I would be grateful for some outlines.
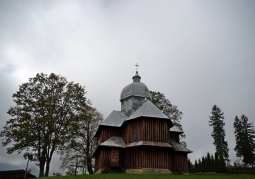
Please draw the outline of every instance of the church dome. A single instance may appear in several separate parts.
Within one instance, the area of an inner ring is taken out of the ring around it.
[[[121,93],[121,97],[120,95],[121,100],[125,99],[131,96],[141,97],[145,97],[151,100],[151,96],[148,88],[145,84],[140,82],[141,77],[139,75],[137,71],[136,72],[136,73],[134,77],[131,79],[133,79],[133,83],[130,84],[123,88],[122,92]]]

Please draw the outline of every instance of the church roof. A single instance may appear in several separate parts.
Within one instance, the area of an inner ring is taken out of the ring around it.
[[[191,153],[192,151],[188,149],[179,143],[176,142],[170,139],[170,142],[169,142],[171,146],[172,146],[175,151],[177,151]]]
[[[120,137],[114,136],[109,139],[100,144],[100,146],[104,146],[115,147],[119,147],[123,148],[125,145],[125,143],[123,137]]]
[[[127,117],[123,111],[112,111],[112,113],[104,120],[99,124],[102,125],[109,126],[120,127],[124,121]]]
[[[129,97],[134,96],[141,97],[145,97],[145,94],[147,98],[151,99],[151,96],[148,88],[145,84],[140,82],[141,77],[139,75],[137,71],[136,74],[132,79],[133,79],[133,83],[130,84],[123,88],[123,89],[121,93],[121,97],[120,95],[121,100],[122,100]]]
[[[167,116],[159,109],[149,100],[145,99],[146,100],[132,115],[128,117],[126,116],[124,111],[115,111],[115,110],[104,120],[100,123],[100,126],[106,126],[119,127],[124,123],[122,122],[126,121],[141,117],[150,117],[155,118],[168,119],[171,121],[169,117]],[[170,131],[175,132],[183,133],[184,132],[178,129],[178,128],[174,126],[174,127],[170,129]]]
[[[167,147],[171,148],[171,145],[167,144],[169,143],[159,142],[145,141],[137,141],[139,142],[128,143],[127,146],[126,144],[124,148],[132,147],[137,146],[152,146],[163,147]]]
[[[170,128],[170,132],[183,133],[183,131],[176,126],[172,126],[174,127]]]
[[[128,118],[125,120],[129,120],[134,119],[140,117],[148,117],[159,118],[170,119],[169,117],[165,115],[162,111],[155,106],[150,100],[146,100],[142,106],[141,106]]]

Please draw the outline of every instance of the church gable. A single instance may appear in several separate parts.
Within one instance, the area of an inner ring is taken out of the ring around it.
[[[126,119],[126,121],[137,118],[142,117],[147,117],[163,119],[169,119],[169,120],[171,119],[167,116],[159,109],[149,100],[144,99],[146,100],[145,101],[142,106],[139,107],[131,116]]]

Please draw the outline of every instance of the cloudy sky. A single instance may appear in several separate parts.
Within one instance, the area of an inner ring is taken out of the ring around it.
[[[212,106],[217,104],[224,113],[226,136],[230,150],[230,158],[233,163],[236,159],[234,150],[235,140],[233,126],[234,117],[244,114],[249,117],[249,122],[255,123],[255,70],[255,1],[241,0],[211,0],[205,0],[181,1],[177,0],[139,1],[128,0],[124,1],[111,0],[93,1],[64,1],[0,0],[0,131],[10,117],[6,113],[9,107],[13,105],[12,96],[18,89],[20,84],[27,82],[29,78],[41,72],[49,74],[53,72],[66,77],[70,81],[86,86],[87,96],[98,110],[106,117],[114,110],[120,110],[120,94],[122,89],[132,82],[132,77],[135,73],[135,63],[140,64],[139,73],[142,78],[141,81],[147,85],[150,90],[162,92],[175,105],[184,113],[181,123],[187,136],[185,140],[189,149],[194,151],[189,156],[193,161],[209,152],[214,154],[215,151],[211,134],[212,128],[208,126],[208,122]],[[5,148],[0,147],[0,163],[7,163],[12,165],[25,167],[25,161],[21,155],[14,154],[8,155]],[[59,161],[57,155],[51,165],[51,173],[59,170]],[[31,168],[35,163],[30,163]]]

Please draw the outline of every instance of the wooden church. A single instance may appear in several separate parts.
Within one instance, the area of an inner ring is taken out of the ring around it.
[[[122,90],[120,98],[121,104],[121,111],[113,111],[106,119],[102,121],[95,135],[98,145],[93,155],[95,158],[95,173],[119,172],[132,173],[158,173],[163,174],[180,173],[184,174],[188,173],[188,167],[187,154],[191,152],[190,150],[182,146],[179,142],[179,135],[183,132],[173,125],[172,120],[160,110],[151,102],[151,96],[149,90],[145,84],[140,82],[141,77],[139,75],[137,71],[132,83],[128,85]]]

